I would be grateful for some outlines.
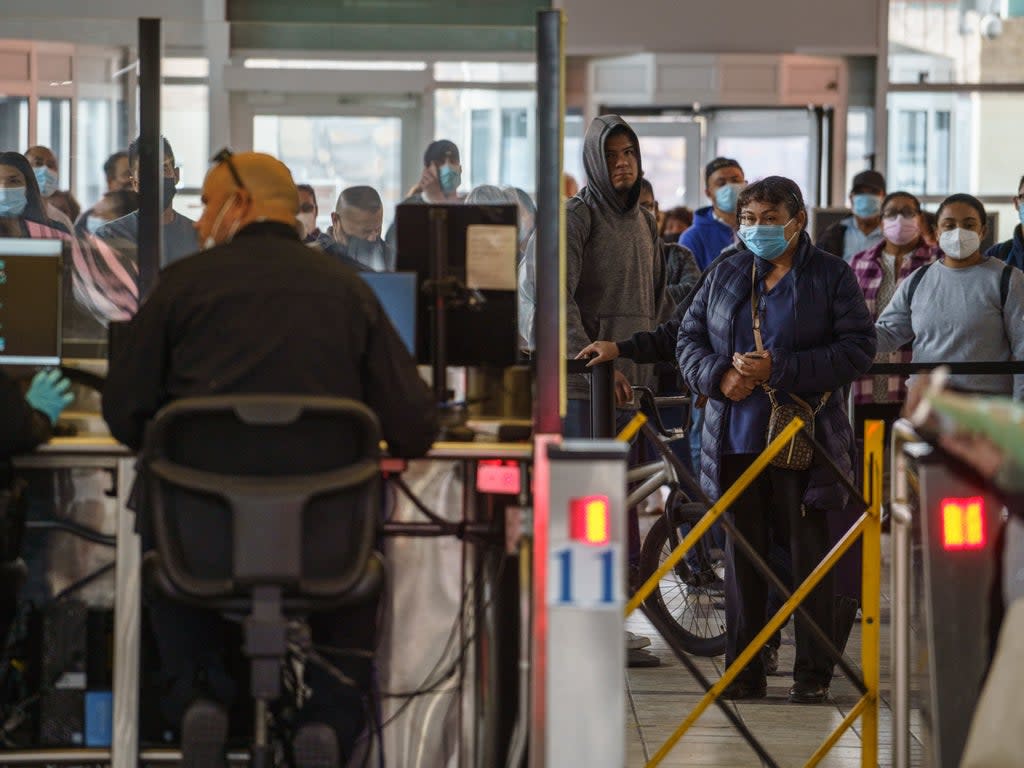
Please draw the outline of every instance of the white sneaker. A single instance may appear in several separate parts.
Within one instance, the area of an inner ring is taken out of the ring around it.
[[[648,637],[635,634],[627,630],[625,633],[626,637],[626,644],[627,650],[639,650],[647,647],[651,645],[651,641]]]

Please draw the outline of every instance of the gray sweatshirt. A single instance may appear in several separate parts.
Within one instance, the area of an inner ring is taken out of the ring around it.
[[[892,352],[912,342],[913,362],[999,362],[1024,359],[1024,272],[1013,269],[1005,307],[1001,306],[1000,284],[1004,263],[994,258],[986,258],[980,263],[969,268],[951,269],[938,260],[927,269],[914,293],[912,305],[908,306],[907,297],[912,278],[902,282],[876,324],[878,354]],[[1010,395],[1019,400],[1024,399],[1024,376],[997,376],[953,375],[949,382],[955,387],[973,392]]]
[[[624,203],[616,193],[609,177],[604,148],[610,133],[619,126],[628,131],[637,149],[638,164],[642,175],[642,160],[636,135],[623,119],[613,114],[594,119],[584,139],[583,160],[588,184],[567,203],[566,220],[567,246],[567,354],[571,358],[592,341],[630,338],[635,332],[653,330],[661,321],[670,318],[673,305],[666,288],[666,271],[654,216],[638,206],[640,178]],[[620,356],[615,365],[633,385],[652,385],[653,365],[640,366]],[[569,396],[576,398],[588,398],[589,385],[585,376],[570,376],[568,383]]]

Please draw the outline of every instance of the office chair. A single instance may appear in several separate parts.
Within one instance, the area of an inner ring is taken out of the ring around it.
[[[251,766],[267,768],[272,760],[267,737],[267,706],[281,694],[281,668],[286,656],[288,619],[319,611],[366,602],[376,594],[383,580],[383,562],[373,549],[380,519],[379,426],[374,412],[353,400],[273,395],[232,395],[178,400],[161,410],[146,431],[140,466],[155,543],[144,564],[146,579],[172,599],[244,617],[244,653],[250,658],[255,721]]]

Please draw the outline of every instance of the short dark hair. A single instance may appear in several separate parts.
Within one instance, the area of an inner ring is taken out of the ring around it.
[[[692,210],[684,206],[679,206],[670,209],[664,212],[664,218],[666,219],[672,218],[683,222],[687,227],[692,226],[694,216]]]
[[[780,176],[769,176],[751,184],[739,193],[736,208],[738,212],[751,203],[755,202],[785,207],[792,218],[806,209],[800,188],[793,180]]]
[[[649,180],[643,177],[640,180],[641,191],[646,191],[650,193],[653,198],[655,196],[653,186]]]
[[[424,167],[429,166],[434,164],[439,165],[443,164],[446,158],[450,155],[456,163],[460,163],[460,155],[458,147],[452,141],[445,139],[441,139],[430,143],[426,149],[424,155]]]
[[[711,176],[719,170],[726,168],[738,168],[742,173],[742,168],[739,163],[735,159],[723,157],[717,157],[709,162],[705,168],[705,184],[708,184]]]
[[[117,151],[109,156],[103,165],[103,169],[107,182],[113,181],[116,175],[116,166],[120,159],[127,159],[129,154],[125,151]]]
[[[888,193],[884,198],[881,205],[881,210],[884,210],[887,204],[893,199],[897,197],[906,197],[912,199],[914,202],[918,212],[921,213],[921,204],[917,196],[909,192],[900,190]]]
[[[346,188],[340,193],[335,210],[339,210],[345,207],[351,207],[367,211],[376,211],[384,207],[378,191],[370,186],[362,185]]]
[[[1022,176],[1018,185],[1018,192],[1022,186],[1023,188],[1024,186],[1024,176]]]
[[[140,144],[142,140],[141,135],[130,143],[128,150],[129,167],[132,168],[139,162]],[[165,158],[170,158],[173,164],[175,164],[175,156],[170,144],[166,138],[162,136],[160,138],[163,145],[163,151]]]
[[[303,184],[296,184],[297,190],[308,193],[308,194],[312,195],[315,205],[317,201],[315,190],[310,184],[301,183]]]
[[[983,204],[975,197],[971,195],[963,193],[958,193],[949,196],[940,204],[936,212],[936,218],[940,220],[943,209],[949,205],[961,203],[965,204],[973,208],[978,214],[982,225],[987,224],[987,214]]]

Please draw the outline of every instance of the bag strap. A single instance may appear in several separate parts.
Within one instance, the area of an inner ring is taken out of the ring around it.
[[[754,340],[757,352],[764,352],[763,341],[760,326],[760,315],[758,311],[758,303],[756,261],[752,265],[751,288],[751,310]],[[825,392],[822,396],[817,407],[813,409],[805,400],[794,394],[788,394],[789,397],[810,412],[815,417],[819,414],[831,396],[831,392]],[[773,410],[779,407],[776,397],[776,390],[764,382],[761,386],[768,396]]]
[[[760,325],[760,315],[758,309],[757,276],[756,259],[752,262],[751,291],[751,311],[754,339],[757,352],[761,353],[764,351],[763,342]]]

